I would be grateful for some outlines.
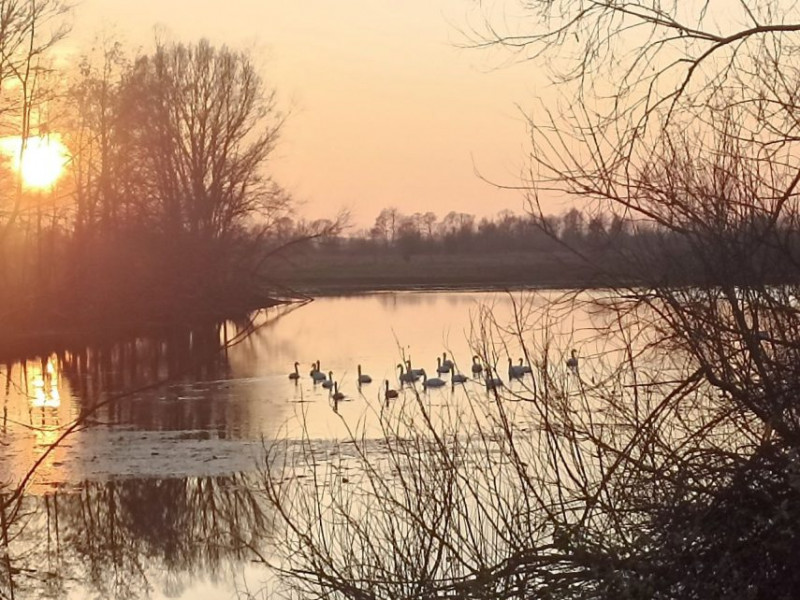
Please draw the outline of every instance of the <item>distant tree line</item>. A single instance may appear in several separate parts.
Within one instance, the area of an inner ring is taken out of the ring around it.
[[[560,241],[596,246],[624,243],[625,238],[633,234],[633,225],[619,216],[595,215],[589,216],[574,208],[562,214],[547,217],[545,228],[538,217],[528,214],[516,214],[510,210],[502,210],[493,217],[477,218],[474,214],[452,211],[440,218],[435,212],[405,214],[395,207],[382,209],[371,228],[361,230],[348,237],[338,235],[319,240],[319,244],[355,250],[397,251],[408,255],[433,252],[467,252],[548,251],[558,247]],[[309,223],[302,221],[296,223],[287,215],[281,219],[274,232],[286,239],[302,234],[309,229],[318,230],[332,223],[322,220]]]
[[[664,283],[704,283],[707,279],[694,246],[685,236],[661,223],[638,215],[636,219],[618,214],[572,208],[558,215],[543,213],[537,209],[520,215],[504,209],[492,217],[477,218],[473,214],[451,211],[441,218],[433,212],[405,214],[395,207],[382,209],[372,227],[346,236],[330,220],[295,221],[288,215],[277,220],[269,238],[274,244],[309,236],[310,232],[330,232],[314,237],[313,247],[326,253],[362,255],[398,254],[408,260],[419,254],[550,253],[559,251],[584,264],[600,277],[593,281],[634,280],[647,281],[656,276]],[[752,219],[746,228],[725,228],[715,239],[715,251],[722,255],[733,247],[768,234],[780,238],[780,246],[747,253],[736,263],[743,267],[730,275],[741,284],[749,283],[747,264],[758,268],[760,275],[772,282],[796,281],[797,266],[786,257],[800,251],[800,237],[796,223],[789,219]]]

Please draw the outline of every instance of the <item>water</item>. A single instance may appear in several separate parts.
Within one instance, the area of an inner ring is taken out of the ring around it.
[[[509,356],[516,363],[528,335],[556,339],[562,356],[575,346],[584,361],[596,348],[594,316],[575,305],[545,315],[543,307],[561,293],[551,291],[534,295],[470,292],[405,292],[322,298],[301,307],[274,309],[257,315],[251,335],[238,335],[244,324],[197,328],[158,338],[137,338],[61,352],[5,366],[0,474],[11,490],[40,461],[30,478],[22,511],[26,516],[8,529],[20,536],[9,544],[14,565],[0,589],[17,597],[112,597],[191,598],[266,595],[259,590],[270,575],[260,559],[269,559],[269,513],[246,480],[263,464],[264,444],[276,439],[309,440],[323,460],[339,451],[335,441],[346,439],[354,428],[368,437],[380,438],[379,413],[416,401],[414,391],[399,386],[397,365],[406,359],[436,377],[436,359],[446,352],[461,372],[471,376],[472,355],[479,353],[505,380]],[[464,385],[427,391],[422,396],[443,415],[463,402],[467,393],[485,393],[482,380],[471,379]],[[331,371],[346,399],[338,404],[308,374],[317,359],[323,372]],[[388,406],[384,400],[384,379],[401,395]],[[532,381],[508,383],[512,392],[531,393]],[[356,380],[359,363],[374,383],[358,387]],[[300,362],[300,381],[288,379],[295,361]],[[480,327],[490,315],[499,327]],[[68,432],[76,419],[86,426]],[[552,368],[565,371],[561,358]],[[220,341],[228,341],[227,350],[219,351]],[[66,436],[51,452],[51,444]]]

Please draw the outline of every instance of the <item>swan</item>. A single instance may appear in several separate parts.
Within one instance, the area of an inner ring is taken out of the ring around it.
[[[485,383],[487,390],[492,390],[503,387],[503,381],[499,378],[486,378]]]
[[[333,376],[332,371],[329,371],[328,375],[328,379],[324,380],[321,384],[323,388],[327,389],[331,389],[332,388],[334,384],[332,374]]]
[[[386,400],[398,398],[398,391],[393,389],[389,389],[389,381],[385,379],[385,393],[384,395]]]
[[[526,374],[532,374],[532,369],[530,365],[524,364],[524,360],[521,356],[519,359],[519,365],[521,368],[523,373]]]
[[[300,378],[299,371],[299,362],[295,362],[294,365],[294,371],[289,374],[289,376],[288,376],[290,380],[297,380]]]
[[[406,360],[406,368],[407,372],[413,375],[418,379],[418,378],[423,376],[424,370],[425,369],[412,369],[411,365],[411,361],[410,358]]]
[[[311,376],[315,383],[325,381],[327,377],[325,373],[320,370],[320,364],[317,360],[316,366],[316,370],[312,371]]]
[[[454,364],[451,360],[447,359],[447,353],[443,352],[441,360],[437,358],[437,362],[439,366],[437,368],[437,372],[442,373],[448,373],[454,368]]]
[[[523,365],[512,365],[512,360],[509,356],[508,361],[508,373],[509,379],[518,379],[523,377],[525,373]]]
[[[578,374],[578,361],[577,352],[574,348],[571,351],[571,357],[566,361],[566,365],[568,369],[574,373]]]
[[[368,375],[366,374],[362,374],[362,368],[360,364],[358,366],[358,383],[359,385],[363,384],[370,383],[372,382],[372,378]]]
[[[435,387],[441,387],[445,385],[445,381],[440,378],[428,378],[426,374],[423,369],[423,380],[422,384],[424,388]]]
[[[399,378],[400,383],[412,383],[418,380],[419,376],[414,374],[413,372],[404,372],[403,364],[398,364],[397,367],[400,371]]]
[[[346,397],[343,393],[339,391],[337,382],[334,382],[333,387],[334,385],[334,392],[332,396],[333,400],[338,402],[338,401],[342,400]]]
[[[320,370],[320,361],[318,360],[314,362],[311,364],[312,368],[309,374],[313,378],[314,374],[319,372]]]
[[[503,387],[504,383],[501,379],[496,377],[492,377],[491,369],[487,369],[487,375],[485,379],[485,384],[487,391],[492,390]]]
[[[447,358],[447,353],[443,351],[442,358],[442,365],[445,367],[449,369],[453,369],[455,365],[453,361]]]
[[[465,383],[468,379],[466,375],[460,373],[456,373],[454,372],[451,377],[451,380],[452,384],[461,383]]]
[[[483,366],[481,365],[479,356],[476,355],[472,357],[473,363],[471,368],[473,374],[477,374],[482,372],[483,368]]]

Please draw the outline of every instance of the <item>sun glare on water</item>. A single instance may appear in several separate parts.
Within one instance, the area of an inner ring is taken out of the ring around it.
[[[0,148],[11,160],[14,170],[20,174],[25,187],[39,189],[52,187],[62,174],[68,159],[67,147],[55,136],[29,138],[21,160],[20,155],[21,139],[17,137],[3,138],[0,142]]]

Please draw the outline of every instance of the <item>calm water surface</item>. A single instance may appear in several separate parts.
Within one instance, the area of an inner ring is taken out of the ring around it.
[[[520,342],[508,324],[524,322],[529,335],[541,335],[544,324],[565,350],[576,346],[584,357],[592,352],[593,316],[578,307],[545,315],[543,305],[561,293],[550,291],[535,296],[481,292],[405,292],[322,298],[301,307],[266,311],[257,317],[253,334],[238,337],[236,325],[174,334],[170,339],[139,339],[45,356],[5,366],[0,476],[14,486],[77,417],[85,416],[89,424],[72,433],[44,458],[33,475],[24,506],[31,514],[9,552],[16,561],[12,576],[0,590],[18,597],[97,597],[208,598],[227,597],[246,588],[256,598],[268,574],[240,542],[244,539],[263,541],[269,538],[269,521],[255,508],[261,501],[251,493],[245,477],[255,470],[269,440],[308,438],[324,450],[356,427],[378,437],[377,416],[383,408],[383,380],[399,389],[396,365],[406,358],[436,377],[436,358],[446,352],[467,375],[476,351],[487,357],[505,380],[508,357],[521,357]],[[476,380],[455,388],[448,386],[425,393],[426,401],[445,410],[460,403],[467,393],[483,393],[482,381]],[[319,360],[323,372],[331,371],[347,399],[334,405],[328,392],[308,377],[312,362]],[[236,540],[227,539],[219,520],[236,524]],[[358,364],[374,383],[357,386]],[[302,378],[296,383],[287,378],[297,360]],[[500,328],[482,329],[489,311]],[[413,391],[402,391],[397,404],[411,401]],[[126,395],[95,410],[93,405],[105,402],[119,392]],[[228,351],[219,352],[219,340],[229,340]],[[530,383],[513,383],[521,391]]]

